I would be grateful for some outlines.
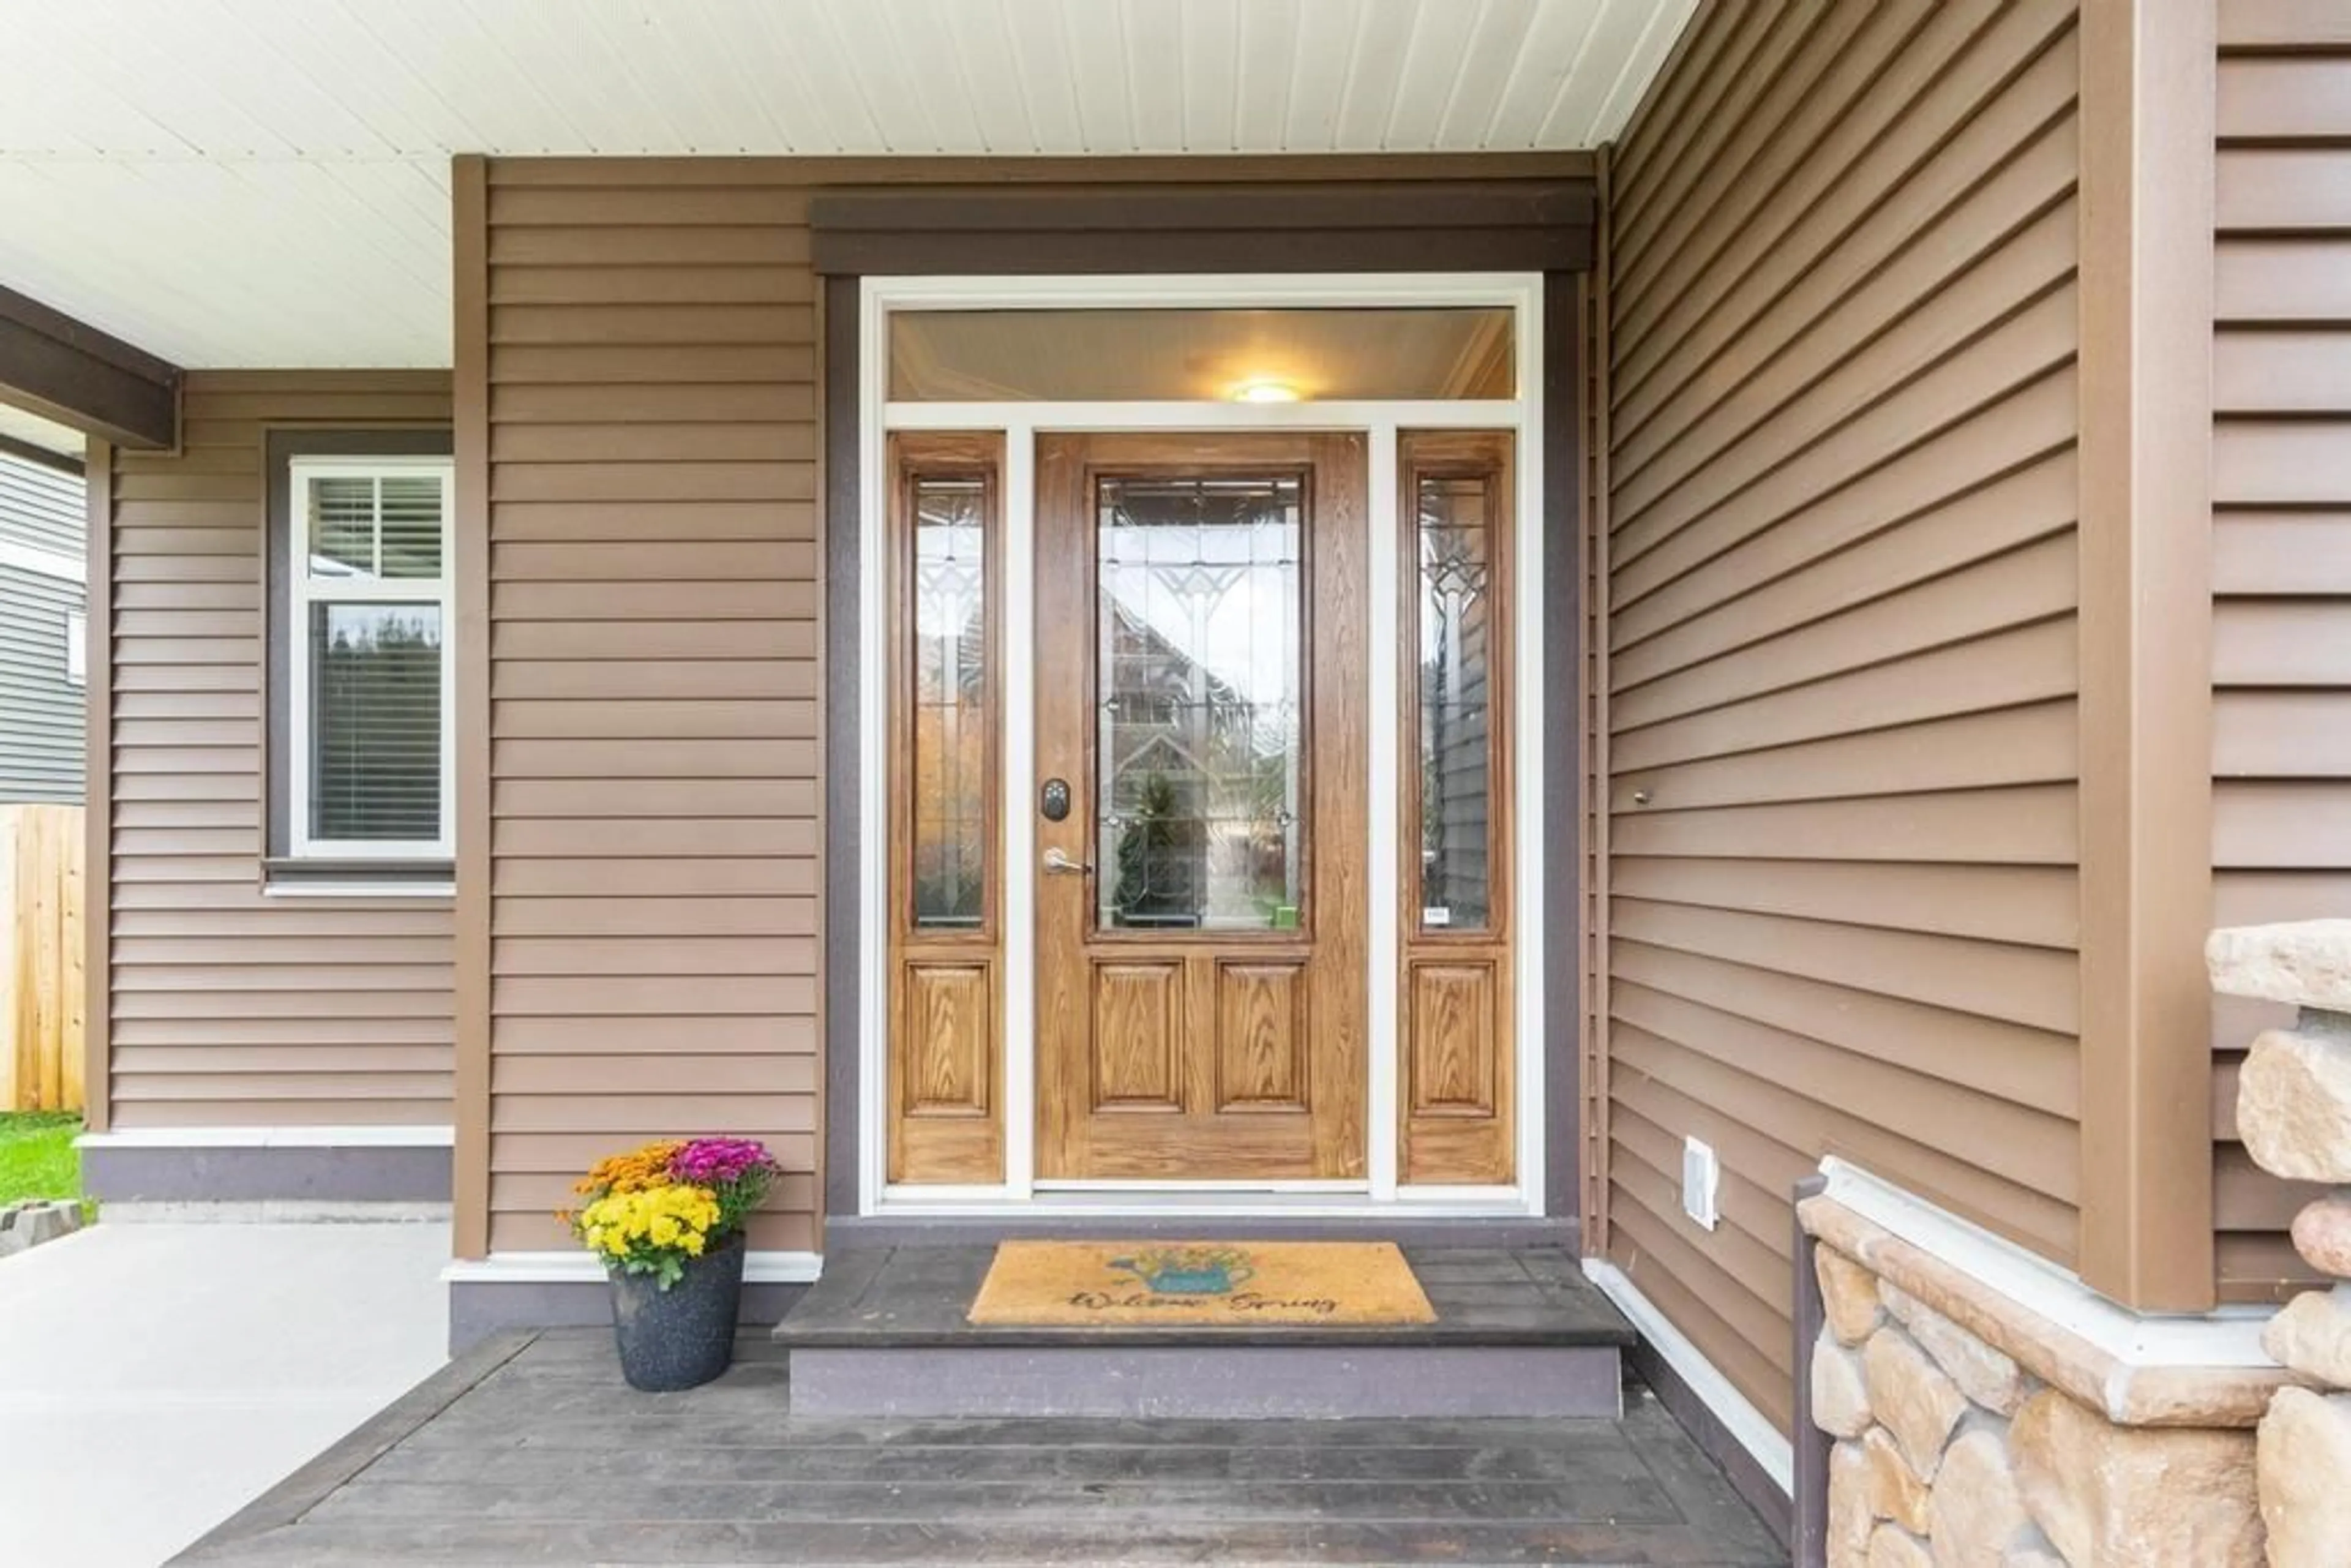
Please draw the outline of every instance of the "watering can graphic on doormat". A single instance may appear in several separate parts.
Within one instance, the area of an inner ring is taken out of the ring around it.
[[[1154,1293],[1170,1295],[1228,1294],[1253,1277],[1255,1270],[1246,1251],[1238,1248],[1177,1247],[1154,1249],[1108,1260],[1110,1268],[1132,1275]]]

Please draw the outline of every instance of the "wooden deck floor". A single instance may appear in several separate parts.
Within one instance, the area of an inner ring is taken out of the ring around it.
[[[219,1529],[179,1561],[209,1564],[933,1563],[1384,1562],[1771,1564],[1787,1560],[1765,1529],[1652,1396],[1632,1390],[1623,1421],[819,1420],[789,1416],[782,1354],[761,1335],[740,1341],[737,1365],[721,1382],[683,1396],[641,1396],[620,1383],[607,1333],[575,1330],[507,1338],[464,1356]]]

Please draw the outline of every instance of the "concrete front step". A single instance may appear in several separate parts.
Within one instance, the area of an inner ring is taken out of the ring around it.
[[[971,1324],[965,1316],[993,1257],[993,1248],[929,1246],[840,1253],[774,1333],[789,1354],[792,1410],[798,1416],[1200,1417],[1614,1417],[1621,1412],[1621,1353],[1635,1341],[1632,1327],[1583,1276],[1574,1258],[1560,1249],[1407,1247],[1406,1256],[1438,1316],[1435,1323],[1408,1325],[1052,1328]]]

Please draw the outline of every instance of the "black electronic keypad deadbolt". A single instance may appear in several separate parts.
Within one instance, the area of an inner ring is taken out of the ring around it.
[[[1071,809],[1071,798],[1070,787],[1064,779],[1055,778],[1046,780],[1041,788],[1040,808],[1042,815],[1048,821],[1057,822],[1066,820]]]

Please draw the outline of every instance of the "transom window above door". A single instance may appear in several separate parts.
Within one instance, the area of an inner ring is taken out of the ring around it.
[[[1516,395],[1511,309],[1482,307],[1353,307],[1308,308],[1161,308],[932,310],[894,313],[891,319],[889,397],[896,402],[1169,401],[1301,402],[1352,400],[1507,400]]]

